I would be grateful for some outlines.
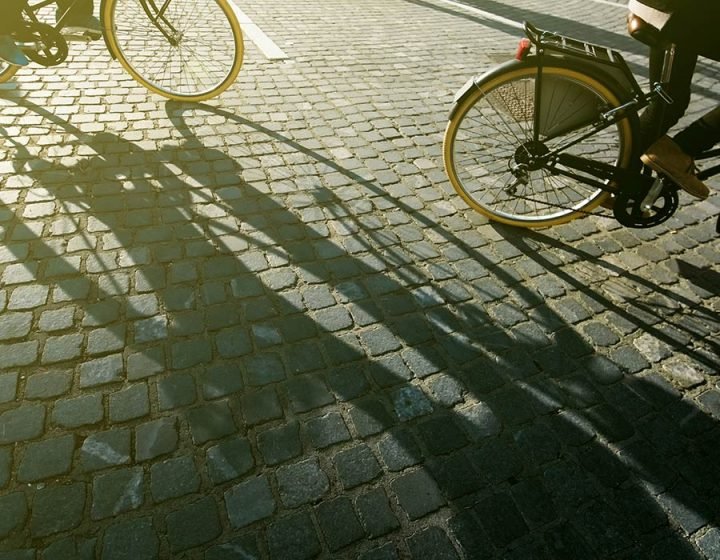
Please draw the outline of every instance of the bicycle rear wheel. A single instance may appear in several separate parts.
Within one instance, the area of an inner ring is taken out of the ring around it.
[[[202,101],[219,95],[233,83],[241,68],[243,56],[243,44],[241,28],[231,4],[224,0],[106,0],[101,16],[109,48],[135,80],[150,90],[171,99],[181,101]]]
[[[447,173],[454,188],[469,205],[492,220],[520,227],[545,227],[566,222],[588,212],[606,200],[609,194],[603,190],[564,176],[550,173],[546,168],[530,169],[527,184],[511,187],[517,178],[509,171],[528,150],[545,153],[589,131],[601,111],[620,104],[618,94],[593,77],[573,69],[543,66],[539,141],[533,141],[537,68],[533,63],[484,78],[460,104],[447,125],[444,140],[444,160]],[[627,168],[632,162],[632,126],[627,118],[568,148],[564,152]]]

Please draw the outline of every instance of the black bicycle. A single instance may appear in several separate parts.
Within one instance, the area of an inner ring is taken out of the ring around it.
[[[118,60],[136,81],[151,91],[177,101],[202,101],[218,95],[233,83],[241,68],[243,56],[243,40],[236,6],[229,0],[100,0],[100,20],[105,44],[112,57]],[[23,11],[26,28],[20,32],[19,41],[29,59],[43,66],[53,66],[64,62],[69,54],[68,41],[86,41],[96,38],[88,35],[67,35],[65,21],[73,6],[61,14],[55,5],[55,0],[28,1]],[[0,83],[7,81],[15,75],[19,67],[2,62],[0,66]]]
[[[662,79],[646,93],[641,89],[621,54],[613,49],[538,29],[529,23],[525,23],[526,38],[522,38],[515,58],[483,75],[471,78],[456,94],[444,138],[444,160],[447,173],[454,188],[470,206],[492,220],[520,227],[544,227],[563,223],[591,212],[601,205],[612,208],[615,218],[625,226],[640,228],[652,227],[666,221],[679,206],[678,186],[666,177],[655,175],[641,163],[633,142],[638,136],[638,112],[655,99],[672,102],[663,88],[672,70],[674,45],[664,45],[659,32],[647,24],[638,26],[633,36],[650,45],[663,45],[666,53]],[[720,164],[698,173],[701,180],[720,172]],[[697,159],[707,159],[720,156],[720,149],[712,149]]]

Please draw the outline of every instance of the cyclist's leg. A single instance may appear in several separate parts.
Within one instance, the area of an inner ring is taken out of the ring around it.
[[[98,18],[93,16],[94,6],[93,0],[56,0],[57,5],[56,16],[56,22],[62,18],[63,31],[69,33],[81,33],[88,34],[93,38],[99,38],[102,33],[101,26]]]
[[[670,82],[665,86],[666,90],[673,99],[673,103],[669,105],[658,99],[652,102],[640,116],[640,137],[637,145],[638,153],[644,153],[653,142],[667,133],[670,128],[676,124],[686,111],[690,101],[692,79],[698,57],[696,53],[686,48],[677,47]],[[660,81],[664,59],[664,51],[660,49],[651,49],[650,60],[650,82],[654,83]]]
[[[686,153],[693,157],[697,156],[710,148],[720,141],[720,104],[718,106],[674,136],[674,140],[681,148]]]

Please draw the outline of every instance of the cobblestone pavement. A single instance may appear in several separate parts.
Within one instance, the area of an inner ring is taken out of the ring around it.
[[[216,101],[195,106],[167,102],[140,89],[98,45],[75,47],[71,61],[57,68],[21,70],[13,87],[0,95],[0,560],[201,558],[205,560],[339,558],[384,559],[720,559],[720,369],[720,252],[713,232],[720,196],[684,204],[672,220],[652,230],[624,230],[599,215],[532,233],[493,226],[464,206],[449,185],[441,166],[442,134],[453,94],[471,76],[512,55],[519,32],[503,20],[523,20],[620,47],[638,73],[643,70],[643,48],[623,35],[623,8],[590,0],[477,2],[492,18],[441,0],[325,0],[318,2],[247,0],[242,8],[289,56],[271,63],[250,43],[239,82]],[[718,65],[701,63],[693,115],[717,100]]]

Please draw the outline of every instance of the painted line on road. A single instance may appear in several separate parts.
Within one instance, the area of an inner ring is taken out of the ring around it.
[[[520,29],[524,29],[522,23],[493,13],[458,2],[451,0],[436,0],[439,2],[457,7],[476,14],[486,19],[504,24],[505,25]],[[600,4],[608,5],[620,8],[627,9],[627,5],[624,3],[618,3],[607,0],[590,0]]]
[[[243,32],[258,48],[268,60],[284,60],[289,58],[285,52],[269,37],[265,34],[259,26],[253,22],[251,18],[241,10],[235,2],[230,2],[237,16]]]
[[[451,5],[457,8],[460,8],[478,15],[486,19],[497,22],[520,29],[524,29],[522,23],[474,7],[451,0],[438,0],[439,2]]]

